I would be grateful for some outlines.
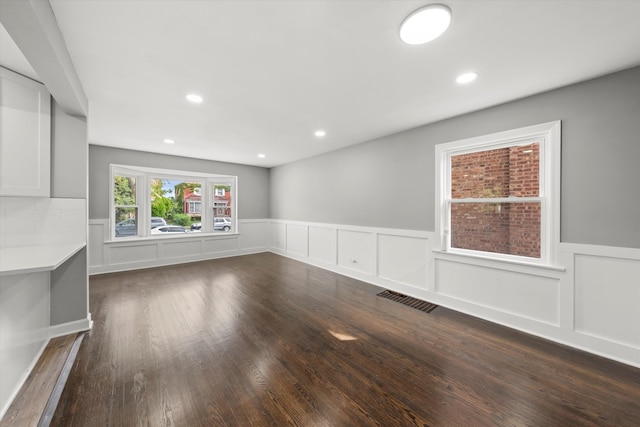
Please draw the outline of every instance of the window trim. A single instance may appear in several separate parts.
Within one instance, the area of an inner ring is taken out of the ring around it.
[[[550,266],[557,266],[560,237],[560,187],[561,173],[560,169],[561,143],[561,120],[549,122],[440,144],[435,145],[435,201],[435,232],[437,240],[434,251],[498,260]],[[536,258],[457,248],[451,248],[450,220],[448,207],[450,203],[451,167],[451,156],[507,147],[531,142],[535,138],[540,144],[540,178],[539,197],[505,198],[507,202],[541,200],[541,228],[540,232],[541,258]]]
[[[110,164],[109,217],[109,242],[120,242],[137,239],[167,238],[167,236],[152,235],[150,227],[151,209],[151,180],[156,178],[176,180],[201,184],[201,220],[202,228],[200,233],[180,233],[180,237],[197,237],[205,234],[216,235],[223,235],[238,234],[237,189],[237,176],[218,174],[210,174],[158,168],[115,164]],[[115,237],[115,229],[114,176],[136,177],[136,201],[138,209],[138,234],[131,236]],[[209,205],[213,206],[213,191],[215,184],[226,183],[231,182],[231,230],[223,234],[214,232],[212,213],[208,209]]]

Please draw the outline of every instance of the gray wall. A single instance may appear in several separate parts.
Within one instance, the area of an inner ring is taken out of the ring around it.
[[[238,219],[247,219],[269,218],[269,170],[265,168],[167,155],[100,146],[96,145],[89,145],[89,219],[101,219],[109,217],[109,164],[116,164],[158,168],[216,174],[232,175],[238,177]]]
[[[271,218],[317,222],[434,231],[434,145],[441,143],[556,120],[562,121],[561,241],[566,242],[640,248],[640,67],[635,68],[418,128],[308,159],[271,169]]]
[[[51,272],[50,279],[50,308],[50,325],[57,325],[87,319],[88,311],[88,281],[87,250],[84,248],[77,253],[59,267]]]
[[[87,161],[88,151],[86,118],[67,115],[56,102],[52,102],[52,122],[51,197],[62,198],[78,198],[85,199],[87,195]]]
[[[88,156],[87,129],[86,118],[72,116],[65,113],[57,102],[52,101],[51,174],[51,197],[87,199]],[[56,325],[86,319],[88,314],[88,282],[87,251],[83,249],[57,269],[51,272],[50,286],[51,294],[50,325]]]

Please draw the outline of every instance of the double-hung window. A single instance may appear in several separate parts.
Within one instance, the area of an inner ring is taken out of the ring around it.
[[[115,237],[134,236],[138,234],[139,206],[137,202],[137,176],[130,171],[122,170],[112,176],[113,208],[111,212],[113,220]]]
[[[110,212],[111,238],[118,240],[129,237],[138,237],[180,235],[185,236],[189,233],[232,233],[237,231],[237,212],[236,208],[237,180],[235,176],[209,174],[141,167],[118,165],[111,165],[111,207]]]
[[[559,242],[560,121],[442,144],[436,146],[436,187],[438,203],[436,209],[437,232],[440,236],[442,250],[453,253],[481,256],[499,259],[523,261],[549,265],[555,263],[556,249]]]

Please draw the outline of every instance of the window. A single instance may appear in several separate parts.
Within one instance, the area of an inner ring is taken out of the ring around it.
[[[212,209],[213,225],[214,230],[219,231],[228,231],[231,229],[232,223],[231,215],[233,210],[231,193],[232,183],[230,182],[221,182],[214,185],[214,193]]]
[[[151,215],[155,217],[160,217],[183,226],[191,226],[191,223],[201,221],[201,202],[202,198],[201,193],[203,182],[192,180],[180,180],[156,177],[152,180],[151,197]]]
[[[437,232],[441,237],[441,249],[453,253],[487,256],[498,259],[508,259],[547,264],[553,264],[559,236],[559,190],[560,122],[553,122],[515,130],[443,144],[436,146],[437,196],[440,202],[436,210]]]
[[[224,233],[235,232],[236,199],[235,195],[237,180],[235,176],[203,174],[188,172],[116,165],[111,165],[111,206],[112,239],[117,239],[129,237],[145,237],[153,235],[173,235],[194,232]],[[224,218],[224,224],[218,224],[213,221],[219,217]],[[212,208],[203,210],[203,204]]]
[[[112,212],[115,224],[115,235],[116,237],[137,235],[137,228],[138,208],[136,194],[136,177],[123,175],[115,175],[112,180],[113,186],[113,208]]]

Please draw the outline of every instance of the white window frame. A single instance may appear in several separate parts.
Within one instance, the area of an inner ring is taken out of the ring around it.
[[[176,180],[201,184],[201,233],[179,233],[181,237],[196,237],[206,233],[214,234],[212,212],[204,206],[213,206],[213,190],[215,185],[222,183],[226,184],[231,183],[231,217],[232,223],[230,231],[223,234],[216,231],[215,235],[238,234],[237,222],[237,176],[210,174],[155,168],[110,164],[110,212],[109,216],[110,228],[110,240],[120,242],[133,239],[148,238],[164,238],[168,236],[151,235],[151,179],[163,179]],[[116,237],[115,232],[114,176],[136,177],[136,200],[138,211],[137,225],[138,229],[138,234],[134,236]]]
[[[436,184],[435,231],[439,241],[436,245],[436,251],[497,260],[536,264],[553,267],[557,265],[560,239],[560,191],[561,121],[555,121],[536,125],[435,145],[435,180]],[[450,220],[451,190],[451,158],[457,155],[521,145],[534,141],[540,143],[540,184],[538,197],[521,198],[515,197],[484,199],[486,198],[456,200],[454,203],[467,201],[500,203],[501,202],[534,201],[539,200],[541,204],[541,227],[540,231],[541,257],[537,258],[490,252],[456,248],[451,247],[451,225]]]

